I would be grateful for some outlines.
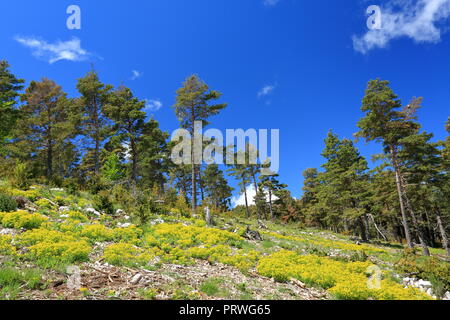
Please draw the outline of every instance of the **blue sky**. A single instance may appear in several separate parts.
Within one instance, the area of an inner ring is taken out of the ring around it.
[[[331,128],[342,137],[351,137],[357,131],[356,124],[361,115],[360,106],[367,81],[378,77],[388,80],[405,104],[414,96],[424,96],[424,108],[418,113],[424,129],[435,134],[435,139],[443,139],[446,135],[444,125],[449,114],[450,88],[450,67],[449,0],[420,0],[356,1],[319,0],[313,1],[290,0],[167,0],[89,1],[20,0],[0,2],[0,59],[8,59],[14,73],[28,81],[48,77],[59,83],[70,96],[76,96],[75,81],[89,71],[93,63],[103,82],[115,85],[126,84],[138,97],[149,101],[149,110],[160,123],[163,129],[171,132],[179,126],[172,108],[176,90],[188,75],[196,73],[213,88],[223,92],[223,99],[230,106],[213,120],[213,127],[224,130],[230,128],[280,129],[280,179],[288,184],[294,196],[301,195],[302,171],[309,167],[319,167],[323,161],[320,155],[327,132]],[[384,22],[383,31],[368,31],[366,9],[371,4],[381,5]],[[66,26],[66,8],[73,3],[81,8],[81,30],[69,30]],[[379,152],[380,146],[362,143],[357,144],[364,156]]]

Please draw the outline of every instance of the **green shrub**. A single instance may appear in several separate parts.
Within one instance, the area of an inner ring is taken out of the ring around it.
[[[1,193],[0,194],[0,212],[12,212],[16,210],[18,206],[17,202],[11,197],[5,194]]]
[[[397,272],[405,274],[412,274],[419,278],[430,281],[433,286],[433,290],[437,297],[442,297],[445,293],[445,292],[450,290],[450,263],[439,259],[435,257],[420,256],[415,253],[414,250],[406,249],[400,258],[395,264],[395,268]]]
[[[10,175],[9,180],[10,184],[14,187],[20,189],[27,189],[30,185],[29,178],[30,176],[28,168],[26,164],[21,162],[17,161]]]
[[[108,214],[113,214],[114,212],[114,206],[112,201],[111,200],[109,191],[103,190],[104,191],[100,191],[97,195],[95,195],[93,199],[94,203],[94,208],[100,212],[104,212]]]

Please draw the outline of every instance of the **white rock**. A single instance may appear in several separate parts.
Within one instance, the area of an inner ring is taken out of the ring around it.
[[[69,215],[68,214],[64,214],[59,216],[62,218],[69,218]]]
[[[123,215],[125,213],[124,210],[120,209],[117,209],[116,211],[116,215]]]
[[[432,286],[431,282],[427,281],[421,279],[421,281],[420,279],[417,283],[418,286],[426,288],[431,288]]]
[[[66,206],[62,206],[60,207],[59,208],[59,212],[66,212],[70,210],[70,207]]]
[[[65,190],[61,188],[60,188],[51,188],[50,191],[59,192],[61,192]]]
[[[142,274],[139,273],[135,275],[130,282],[131,284],[135,285],[139,283],[142,278]]]
[[[84,210],[87,212],[93,214],[100,217],[101,215],[98,211],[93,208],[88,208]]]
[[[130,223],[122,223],[124,224],[118,223],[118,228],[127,228],[131,226],[133,225]]]
[[[447,291],[444,296],[443,299],[444,300],[450,300],[450,291]]]
[[[130,216],[126,215],[124,217],[125,220],[130,220]]]
[[[433,296],[433,292],[431,288],[428,288],[426,291],[427,294],[431,296]]]
[[[160,218],[158,218],[150,222],[151,226],[152,225],[162,224],[166,222]]]

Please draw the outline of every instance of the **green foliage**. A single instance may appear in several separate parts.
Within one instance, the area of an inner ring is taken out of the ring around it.
[[[413,275],[416,277],[430,281],[433,285],[434,292],[438,297],[442,297],[447,291],[450,291],[450,266],[449,262],[441,260],[435,257],[418,256],[414,250],[406,249],[398,261],[396,262],[395,267],[397,271],[404,274]]]
[[[10,196],[6,194],[2,193],[0,193],[0,212],[11,212],[16,210],[17,208],[17,202]]]
[[[30,182],[29,179],[30,175],[28,167],[26,163],[21,162],[17,161],[12,171],[11,173],[10,171],[9,181],[12,186],[17,188],[20,189],[26,189],[30,186]]]
[[[110,192],[106,190],[103,190],[93,197],[93,202],[94,207],[97,211],[104,212],[108,214],[114,214],[114,205],[111,199]]]
[[[109,182],[116,182],[118,181],[124,177],[123,169],[120,160],[119,156],[117,154],[113,153],[114,154],[109,155],[102,167],[102,168],[101,172],[103,177]]]

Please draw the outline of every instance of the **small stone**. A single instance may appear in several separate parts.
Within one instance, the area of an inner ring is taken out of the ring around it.
[[[116,214],[117,215],[121,215],[125,214],[125,211],[121,209],[117,209]]]
[[[443,299],[444,300],[448,300],[446,301],[450,300],[450,291],[447,291],[444,296]]]
[[[423,280],[419,280],[417,283],[418,286],[426,288],[431,288],[432,286],[431,282]]]
[[[87,212],[93,214],[100,217],[101,215],[98,211],[93,208],[88,208],[84,210]]]
[[[66,206],[63,206],[59,207],[58,211],[61,212],[66,212],[70,210],[70,207]]]
[[[131,226],[133,225],[130,223],[125,223],[121,224],[123,223],[118,223],[118,228],[127,228]]]
[[[60,215],[60,218],[69,218],[69,215],[67,214],[62,214],[64,215]]]
[[[142,274],[139,273],[135,275],[130,282],[130,283],[134,285],[138,284],[141,280],[142,278]]]
[[[426,291],[427,294],[431,296],[433,296],[433,292],[431,288],[428,288]]]

